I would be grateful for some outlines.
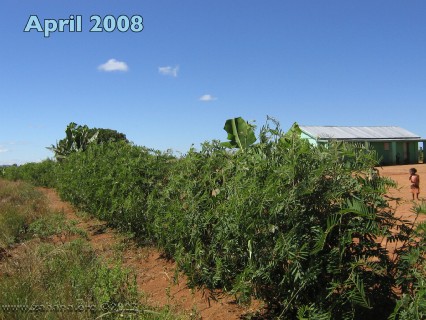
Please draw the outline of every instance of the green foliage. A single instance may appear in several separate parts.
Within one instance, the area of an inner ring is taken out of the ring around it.
[[[15,243],[19,239],[20,235],[24,233],[24,230],[26,226],[26,216],[20,212],[15,208],[11,206],[2,205],[0,209],[1,210],[0,221],[0,251],[5,248]]]
[[[115,261],[102,262],[83,238],[61,244],[42,243],[40,239],[59,234],[79,234],[85,236],[72,221],[68,222],[63,215],[49,212],[44,198],[41,193],[26,183],[0,180],[0,319],[117,319],[178,319],[167,310],[150,310],[140,303],[140,297],[137,288],[135,275]],[[7,246],[26,239],[21,245],[13,248]]]
[[[86,126],[81,126],[71,122],[67,127],[66,132],[66,137],[47,149],[54,151],[56,160],[61,161],[71,154],[77,152],[82,152],[86,150],[90,144],[94,143],[99,144],[105,144],[117,142],[129,143],[125,134],[110,129],[94,128],[91,129]],[[26,181],[38,186],[49,187],[56,187],[56,179],[57,175],[56,171],[58,162],[50,159],[37,163],[29,163],[18,166],[17,165],[0,167],[0,177],[13,181],[22,180]]]
[[[401,291],[401,295],[392,314],[389,319],[396,320],[422,319],[426,318],[426,222],[417,224],[417,228],[411,230],[412,234],[397,251],[396,260],[398,267],[396,277],[398,285]],[[417,215],[426,214],[426,207],[424,203],[415,207],[414,210]]]
[[[392,182],[377,176],[371,178],[369,173],[377,162],[375,155],[363,146],[335,143],[325,146],[314,147],[300,137],[300,130],[296,124],[284,135],[275,121],[275,129],[265,125],[260,132],[261,143],[254,145],[245,121],[245,127],[234,119],[227,122],[232,146],[239,146],[244,152],[231,153],[218,141],[203,144],[201,151],[190,150],[185,156],[178,158],[123,143],[90,146],[85,152],[71,155],[60,165],[59,188],[62,196],[79,206],[116,226],[133,231],[137,235],[158,244],[169,257],[173,257],[189,277],[190,286],[203,285],[211,289],[222,288],[235,293],[241,301],[247,301],[253,296],[263,299],[283,317],[296,318],[310,313],[335,318],[369,318],[378,307],[385,314],[389,314],[393,306],[394,265],[377,239],[386,236],[400,239],[389,232],[398,222],[383,196]]]
[[[118,264],[111,267],[97,258],[93,250],[83,240],[77,240],[61,245],[29,243],[18,258],[9,259],[0,267],[4,276],[0,284],[0,319],[93,319],[97,318],[108,319],[124,318],[129,319],[172,319],[167,312],[156,312],[147,310],[140,303],[136,285],[135,276]]]
[[[38,163],[28,163],[23,165],[17,166],[11,166],[4,168],[0,173],[0,177],[13,181],[22,180],[26,181],[38,186],[49,187],[55,187],[56,183],[56,168],[57,162],[49,159],[47,159]]]
[[[388,230],[396,221],[382,196],[390,182],[380,178],[373,182],[366,177],[366,172],[377,163],[374,155],[366,150],[359,152],[353,145],[333,144],[326,147],[313,147],[299,136],[296,125],[287,134],[281,134],[279,128],[270,129],[266,126],[261,133],[263,143],[247,148],[244,153],[230,153],[217,143],[205,144],[200,152],[191,151],[183,158],[176,162],[170,172],[170,181],[159,196],[150,198],[150,209],[156,212],[154,222],[156,239],[169,255],[173,257],[189,275],[192,285],[206,285],[210,288],[221,287],[236,293],[243,302],[254,295],[263,299],[282,312],[282,316],[293,318],[301,307],[313,303],[322,308],[317,311],[337,318],[368,317],[368,309],[390,301],[392,295],[392,278],[388,271],[392,267],[386,251],[376,240],[378,236],[389,235]]]
[[[254,143],[256,139],[252,126],[242,118],[238,117],[239,118],[235,118],[227,120],[225,124],[224,129],[228,134],[228,138],[229,142],[222,143],[223,146],[230,148],[238,148],[242,150],[246,149],[248,147]]]
[[[359,319],[386,318],[393,312],[394,317],[410,316],[422,309],[424,270],[419,267],[423,265],[424,252],[418,241],[423,226],[414,231],[413,225],[395,216],[384,195],[396,183],[373,173],[377,161],[376,154],[363,145],[334,142],[327,145],[313,146],[299,136],[301,132],[297,123],[285,134],[273,118],[261,128],[257,145],[252,127],[240,118],[228,120],[225,125],[230,143],[205,142],[199,152],[193,149],[177,159],[169,154],[131,145],[125,142],[92,144],[82,152],[73,152],[57,166],[57,185],[62,197],[82,209],[124,230],[132,232],[145,242],[155,243],[187,273],[190,286],[204,286],[211,289],[221,288],[234,294],[243,303],[255,297],[265,300],[274,314],[280,318]],[[390,259],[387,245],[395,242],[405,244],[395,252],[396,258]],[[399,301],[393,290],[397,286],[401,287],[402,297]],[[239,148],[245,152],[229,152],[228,147]]]
[[[117,143],[95,144],[89,147],[85,152],[72,154],[62,163],[58,172],[58,187],[61,197],[71,202],[81,209],[91,213],[117,227],[123,230],[130,230],[142,235],[149,233],[149,227],[147,211],[147,196],[158,186],[165,182],[167,171],[166,164],[173,159],[170,155],[140,147],[132,146],[122,141]]]
[[[66,137],[58,142],[57,142],[56,146],[52,145],[46,148],[54,152],[56,160],[62,160],[71,154],[77,152],[81,152],[86,150],[89,144],[97,141],[98,132],[91,134],[90,133],[88,126],[84,125],[82,126],[72,122],[67,126],[65,133],[66,133]]]
[[[20,240],[26,233],[30,223],[40,217],[47,207],[46,201],[42,194],[27,183],[13,183],[6,181],[0,180],[0,251],[1,251]]]
[[[53,152],[54,152],[56,160],[62,160],[71,154],[77,152],[82,152],[86,150],[90,144],[95,143],[99,144],[123,141],[121,142],[129,143],[125,134],[116,131],[111,129],[95,128],[90,128],[86,125],[78,125],[72,121],[67,127],[65,133],[66,133],[66,137],[50,147],[47,148]]]
[[[329,320],[331,319],[331,315],[329,313],[325,313],[319,310],[318,309],[314,304],[310,304],[310,305],[301,306],[298,311],[297,314],[297,319],[300,320],[309,320],[313,319],[318,320]]]
[[[99,144],[103,143],[116,142],[123,141],[127,143],[129,143],[128,138],[127,140],[126,135],[115,130],[110,129],[98,128],[90,128],[89,131],[89,136],[91,137],[96,135],[97,133],[97,137],[96,142]]]
[[[65,214],[61,213],[48,213],[39,218],[33,222],[28,226],[28,232],[31,237],[35,237],[46,238],[55,235],[79,235],[87,238],[87,235],[85,231],[77,227],[77,221],[73,220],[67,220]]]

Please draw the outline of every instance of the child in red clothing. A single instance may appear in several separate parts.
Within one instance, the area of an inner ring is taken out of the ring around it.
[[[409,171],[410,175],[409,180],[411,183],[411,191],[413,199],[414,200],[416,196],[416,199],[419,200],[419,194],[420,190],[419,186],[420,180],[418,173],[417,175],[417,171],[415,168],[411,168]]]

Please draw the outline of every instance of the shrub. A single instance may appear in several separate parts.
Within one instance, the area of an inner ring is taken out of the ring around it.
[[[61,196],[78,207],[95,215],[101,219],[107,220],[110,224],[124,230],[134,231],[143,236],[149,233],[146,210],[147,206],[146,198],[156,187],[161,186],[167,174],[167,162],[172,159],[170,155],[130,145],[124,142],[115,142],[96,145],[91,145],[85,152],[73,154],[63,161],[58,172],[58,188]]]
[[[56,174],[55,172],[57,163],[55,161],[48,159],[43,161],[38,163],[28,163],[23,165],[17,166],[11,166],[3,168],[0,176],[6,179],[14,181],[20,180],[24,180],[38,186],[49,187],[56,187]]]
[[[396,238],[390,231],[398,222],[383,196],[392,182],[384,178],[370,175],[371,170],[377,163],[376,155],[362,146],[334,143],[327,146],[314,147],[301,138],[297,125],[284,135],[278,127],[271,129],[268,125],[261,129],[259,143],[235,151],[227,149],[218,141],[203,144],[201,152],[191,149],[186,155],[179,158],[123,143],[92,145],[84,152],[72,154],[61,164],[58,178],[61,195],[83,209],[123,229],[130,230],[140,237],[157,243],[169,257],[173,257],[189,277],[191,285],[204,285],[211,289],[220,288],[234,292],[243,302],[254,296],[264,299],[278,314],[292,318],[304,313],[328,315],[333,318],[367,318],[373,314],[370,310],[381,308],[384,314],[389,314],[393,307],[394,265],[377,238],[386,236]]]
[[[407,237],[396,253],[397,273],[395,274],[396,282],[401,293],[390,319],[394,320],[423,319],[426,317],[426,221],[418,224],[416,228],[411,230],[410,237]],[[414,210],[417,215],[426,214],[426,207],[424,203],[423,205],[415,206]]]
[[[217,142],[206,143],[200,152],[191,151],[183,158],[175,162],[169,174],[169,182],[165,188],[149,195],[149,211],[153,216],[156,239],[170,257],[174,257],[189,276],[193,285],[206,285],[211,289],[220,287],[231,290],[243,300],[249,299],[251,295],[264,299],[283,316],[294,318],[299,309],[314,305],[321,314],[328,314],[333,318],[367,317],[369,309],[379,305],[389,313],[392,307],[392,275],[388,272],[392,267],[385,250],[376,239],[380,236],[390,235],[389,229],[397,222],[382,196],[391,182],[383,178],[370,179],[368,173],[377,161],[374,153],[357,146],[342,144],[314,147],[300,137],[296,127],[283,136],[277,129],[264,128],[261,133],[263,142],[239,152],[229,152]]]

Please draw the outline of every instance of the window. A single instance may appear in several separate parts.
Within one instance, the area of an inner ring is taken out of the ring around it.
[[[390,143],[389,142],[385,142],[384,145],[384,149],[385,151],[389,151],[390,149]]]

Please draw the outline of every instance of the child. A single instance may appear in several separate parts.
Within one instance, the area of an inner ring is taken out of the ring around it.
[[[415,168],[411,168],[409,171],[410,175],[409,180],[411,183],[411,191],[413,199],[414,200],[416,194],[416,199],[419,200],[419,194],[420,190],[419,185],[420,179],[418,174],[416,174],[417,170]]]

